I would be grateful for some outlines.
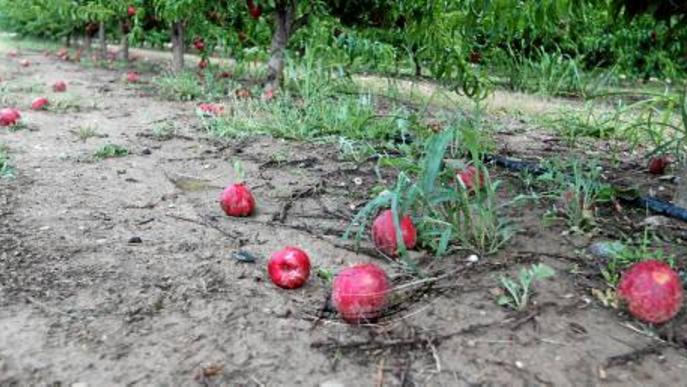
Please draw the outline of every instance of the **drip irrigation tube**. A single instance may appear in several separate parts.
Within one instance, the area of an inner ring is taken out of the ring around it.
[[[635,207],[647,209],[657,214],[687,222],[687,209],[677,206],[665,201],[652,196],[640,196],[633,198],[620,198],[622,201]],[[547,172],[547,169],[535,162],[516,160],[497,155],[487,155],[485,161],[515,171],[525,171],[537,175],[541,175]]]

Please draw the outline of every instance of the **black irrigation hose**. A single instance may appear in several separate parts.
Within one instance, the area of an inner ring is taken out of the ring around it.
[[[534,175],[541,175],[547,172],[547,169],[534,162],[523,161],[510,159],[502,156],[496,155],[486,155],[485,158],[485,162],[492,163],[511,170],[518,171],[518,172],[522,171],[530,173]]]
[[[665,201],[652,196],[640,196],[635,198],[619,198],[624,202],[636,207],[647,209],[657,214],[687,222],[687,209],[677,206]],[[497,155],[487,155],[484,161],[515,171],[525,171],[537,175],[541,175],[547,172],[547,169],[534,162],[515,160]]]
[[[675,205],[657,198],[650,196],[642,196],[633,200],[627,200],[632,204],[641,208],[646,208],[658,214],[677,219],[687,222],[687,209]]]

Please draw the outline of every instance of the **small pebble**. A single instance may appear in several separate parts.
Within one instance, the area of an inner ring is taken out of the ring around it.
[[[144,148],[142,151],[142,154],[145,155],[149,155],[153,152],[148,148]]]
[[[588,252],[597,257],[601,259],[610,259],[620,254],[625,250],[625,246],[621,242],[617,241],[601,241],[591,244],[588,248]]]
[[[142,239],[140,237],[136,236],[132,237],[128,240],[129,245],[130,244],[138,244],[142,243]]]
[[[475,263],[479,261],[479,257],[477,255],[473,254],[469,256],[468,255],[467,261],[473,263]]]

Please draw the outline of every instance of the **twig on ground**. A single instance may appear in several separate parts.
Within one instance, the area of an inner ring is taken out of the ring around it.
[[[641,360],[645,357],[649,355],[660,355],[664,346],[659,343],[652,343],[645,347],[622,354],[618,355],[612,356],[606,359],[605,364],[606,369],[610,368],[624,365],[631,362],[636,362]]]

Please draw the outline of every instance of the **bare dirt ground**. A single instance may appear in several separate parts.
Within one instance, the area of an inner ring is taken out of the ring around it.
[[[684,345],[665,342],[643,334],[642,327],[623,313],[604,307],[588,290],[603,286],[593,262],[577,254],[590,239],[563,235],[564,227],[542,225],[542,209],[527,206],[510,215],[520,230],[510,246],[497,255],[470,264],[463,255],[437,261],[417,255],[424,266],[445,276],[422,284],[403,275],[395,265],[365,254],[354,254],[338,237],[351,219],[351,205],[363,204],[376,177],[371,165],[341,161],[333,147],[260,138],[229,142],[209,138],[199,130],[192,103],[163,102],[121,82],[122,73],[82,67],[25,51],[20,57],[32,60],[29,69],[0,52],[0,79],[13,85],[35,85],[4,96],[23,108],[26,128],[16,131],[0,130],[0,142],[8,145],[17,176],[0,180],[0,384],[7,385],[261,385],[618,385],[683,385],[687,369]],[[299,245],[309,252],[315,268],[337,269],[356,262],[375,260],[386,267],[397,285],[416,283],[394,293],[395,308],[377,325],[352,328],[326,309],[327,285],[314,276],[302,290],[284,291],[272,285],[266,275],[265,258],[284,245]],[[519,314],[496,305],[492,290],[498,286],[498,274],[515,272],[521,265],[542,261],[557,269],[555,280],[542,283],[532,307]],[[258,202],[258,214],[246,220],[222,217],[217,201],[219,190],[233,179],[232,162],[240,159]],[[78,112],[32,112],[25,108],[36,95],[55,96],[48,87],[59,78],[68,82],[68,93],[83,105]],[[126,157],[98,160],[91,157],[100,146],[110,143],[124,146],[132,152]],[[180,131],[162,138],[153,135],[152,127],[166,121],[174,122]],[[238,262],[231,254],[240,249],[259,257],[256,263]],[[81,140],[79,128],[94,127],[98,136]],[[683,316],[670,326],[684,332]]]

